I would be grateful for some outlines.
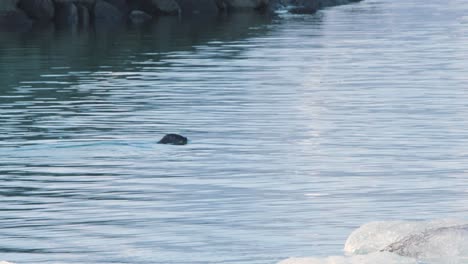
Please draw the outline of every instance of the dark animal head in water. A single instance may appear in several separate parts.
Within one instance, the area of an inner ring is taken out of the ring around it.
[[[189,140],[185,137],[177,134],[167,134],[157,143],[162,144],[181,145],[186,145],[188,141]]]

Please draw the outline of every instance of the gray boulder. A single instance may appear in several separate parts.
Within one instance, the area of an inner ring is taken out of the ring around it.
[[[320,7],[325,7],[332,6],[348,4],[354,2],[358,2],[362,0],[323,0],[320,5],[322,6]]]
[[[141,10],[149,14],[154,15],[178,15],[181,13],[181,9],[177,1],[175,0],[136,0],[132,2],[133,6],[132,6],[134,10]]]
[[[22,30],[27,30],[32,27],[33,22],[24,12],[18,9],[17,9],[6,11],[0,10],[0,29],[7,30],[15,31]]]
[[[288,11],[291,13],[298,14],[310,14],[314,13],[318,10],[324,5],[327,0],[317,0],[313,1],[303,0],[291,0],[287,3],[288,7]]]
[[[79,21],[78,12],[77,6],[74,3],[70,2],[56,2],[55,9],[55,22],[58,27],[64,27],[77,26]]]
[[[458,236],[462,235],[463,241],[468,235],[468,225],[461,225],[457,226],[445,227],[425,230],[424,232],[409,235],[400,240],[393,243],[380,250],[394,253],[403,256],[415,258],[423,258],[434,253],[439,256],[444,254],[444,248],[441,246],[440,241],[444,241],[447,237],[454,241]],[[441,252],[436,252],[435,250],[439,250]]]
[[[319,9],[318,7],[310,6],[296,6],[288,8],[288,12],[294,14],[312,14],[318,11]]]
[[[192,0],[176,0],[177,3],[180,7],[181,13],[183,16],[198,15],[206,15],[210,16],[211,15],[215,15],[219,14],[219,10],[217,2],[214,0],[200,0],[196,1]]]
[[[18,0],[0,0],[0,29],[5,30],[17,31],[18,30],[25,30],[29,29],[32,25],[33,21],[26,15],[24,11],[17,9],[18,4]]]
[[[158,9],[158,11],[164,14],[169,14],[173,15],[180,14],[181,10],[181,9],[178,3],[174,0],[152,0],[151,3],[154,7]]]
[[[149,21],[152,20],[153,17],[145,12],[140,10],[132,10],[134,11],[130,12],[129,17],[130,21],[134,24],[141,24]]]
[[[49,21],[53,19],[55,11],[54,3],[50,0],[20,0],[19,3],[19,7],[30,17],[36,20],[43,21]]]
[[[89,8],[93,8],[97,0],[51,0],[53,1],[55,5],[60,4],[73,2],[74,4],[78,6],[79,5],[83,5]]]
[[[128,4],[129,2],[133,2],[133,0],[128,0],[130,1],[124,0],[103,0],[106,2],[117,8],[122,14],[123,16],[127,15],[130,11],[129,5]]]
[[[8,11],[13,11],[17,10],[18,0],[0,0],[0,14],[3,13],[10,12]]]
[[[78,22],[80,27],[85,28],[89,27],[90,23],[91,23],[90,12],[87,6],[82,4],[77,4]]]
[[[290,13],[303,14],[309,14],[314,13],[318,10],[324,8],[338,5],[347,4],[354,2],[358,2],[362,0],[270,0],[269,3],[268,8],[272,11],[279,9],[279,8],[283,8],[287,7]]]
[[[223,1],[218,0],[218,6],[220,2],[221,3],[225,9],[232,10],[256,10],[263,9],[267,7],[269,3],[269,0],[221,0]]]
[[[124,19],[124,15],[121,10],[120,10],[115,6],[107,2],[102,0],[98,0],[94,8],[94,18],[96,23],[102,23],[109,24],[122,22]]]

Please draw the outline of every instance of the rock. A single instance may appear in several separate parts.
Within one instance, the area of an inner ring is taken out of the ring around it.
[[[28,30],[32,26],[33,22],[23,11],[16,9],[8,11],[0,11],[0,29],[14,31],[24,30]]]
[[[76,5],[84,5],[88,7],[89,8],[93,7],[96,3],[97,0],[54,0],[52,1],[56,4],[60,4],[69,2],[73,2]]]
[[[151,3],[160,13],[172,15],[176,15],[180,14],[181,10],[181,9],[178,3],[174,0],[151,0]]]
[[[54,3],[50,0],[20,0],[19,3],[19,7],[30,17],[36,20],[43,21],[49,21],[53,19],[55,11]]]
[[[86,6],[81,4],[77,4],[78,19],[78,23],[82,28],[86,28],[89,27],[91,21],[90,18],[90,14],[89,10]]]
[[[18,1],[20,0],[0,0],[0,13],[4,12],[15,11],[17,9]]]
[[[314,13],[320,8],[323,1],[316,1],[300,0],[296,0],[289,3],[288,4],[289,8],[288,9],[289,12],[295,14],[312,14]]]
[[[362,0],[269,0],[268,9],[272,11],[282,8],[288,7],[288,11],[291,13],[300,14],[309,14],[314,13],[318,10],[323,8],[328,7],[339,5],[352,3],[353,2],[358,2]]]
[[[318,4],[319,8],[322,8],[334,6],[348,4],[355,2],[358,2],[362,0],[321,0],[323,1],[318,1]],[[306,0],[301,0],[304,1],[308,1]]]
[[[318,10],[318,8],[317,7],[307,6],[296,6],[288,9],[288,12],[294,14],[312,14],[317,12]]]
[[[269,3],[269,0],[222,0],[223,4],[221,4],[229,10],[258,10],[266,8]]]
[[[110,24],[115,23],[122,22],[124,18],[124,14],[115,6],[107,2],[102,0],[98,0],[94,8],[94,14],[95,22],[98,23],[106,23]]]
[[[146,22],[152,20],[153,17],[143,11],[137,10],[133,10],[129,15],[130,21],[135,24],[141,24]]]
[[[176,1],[177,0],[136,0],[130,3],[132,3],[132,8],[135,10],[140,10],[146,12],[147,14],[154,15],[178,15],[181,13],[181,9],[179,5]]]
[[[127,9],[127,1],[125,0],[103,0],[106,2],[116,7],[120,10],[124,10]]]
[[[135,1],[133,0],[128,0],[130,1],[124,0],[103,0],[106,2],[110,4],[118,9],[122,15],[122,18],[124,18],[128,15],[130,11],[129,4],[127,3]]]
[[[0,0],[0,29],[10,31],[20,31],[27,30],[32,27],[33,22],[26,14],[26,13],[18,8],[18,0]]]
[[[158,144],[162,144],[181,145],[186,145],[188,141],[189,140],[185,137],[177,134],[167,134],[158,142]]]
[[[78,12],[77,6],[74,3],[70,2],[56,2],[55,9],[55,21],[56,25],[60,27],[64,27],[77,26],[79,21]]]
[[[196,1],[192,0],[175,0],[179,6],[181,11],[182,16],[199,15],[197,14],[204,15],[217,15],[219,14],[219,10],[217,2],[214,0],[200,0]]]
[[[417,258],[426,257],[433,254],[439,256],[447,255],[447,248],[443,247],[440,241],[455,241],[459,240],[466,244],[466,238],[468,235],[468,225],[464,225],[460,225],[430,229],[424,231],[419,233],[411,234],[385,247],[381,252],[387,251],[403,256]]]

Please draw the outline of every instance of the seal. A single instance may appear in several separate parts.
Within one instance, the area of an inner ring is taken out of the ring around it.
[[[177,134],[166,134],[158,143],[158,144],[162,144],[179,145],[186,145],[188,141],[189,140],[185,137]]]

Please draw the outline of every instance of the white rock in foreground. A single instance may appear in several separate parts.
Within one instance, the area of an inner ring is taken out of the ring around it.
[[[344,249],[348,255],[365,254],[382,251],[389,251],[400,255],[422,259],[427,259],[437,257],[459,257],[464,258],[468,252],[468,230],[466,221],[452,220],[436,220],[438,221],[415,222],[392,221],[382,222],[372,222],[364,225],[353,231],[346,241]]]
[[[324,258],[290,258],[282,261],[277,264],[417,264],[417,261],[414,259],[403,257],[387,252],[377,252],[372,254],[364,255],[360,255],[345,257],[347,256],[336,256]]]
[[[420,263],[429,264],[468,264],[468,222],[459,220],[437,220],[435,221],[419,221],[421,222],[397,221],[373,222],[365,224],[353,231],[346,241],[344,249],[346,256],[333,256],[325,258],[290,258],[277,263],[280,264],[416,264]]]

